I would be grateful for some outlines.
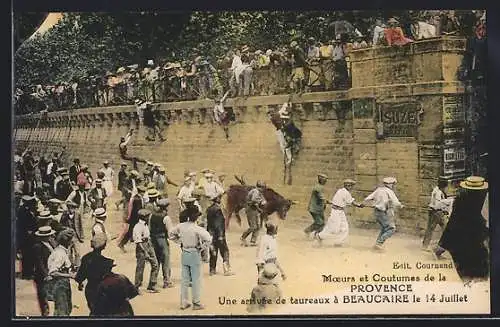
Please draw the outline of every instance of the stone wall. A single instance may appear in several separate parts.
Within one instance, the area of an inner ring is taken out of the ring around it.
[[[244,175],[250,184],[261,178],[283,195],[299,202],[290,212],[289,221],[305,225],[310,219],[307,209],[310,191],[318,172],[326,172],[330,177],[327,194],[330,198],[345,178],[355,178],[358,182],[354,195],[358,200],[372,192],[384,176],[391,175],[398,179],[397,193],[406,207],[398,212],[398,229],[420,233],[426,224],[426,208],[432,188],[438,177],[445,172],[443,160],[445,133],[445,124],[454,128],[444,113],[450,110],[445,98],[460,97],[464,92],[464,86],[454,78],[460,64],[464,43],[459,39],[437,39],[416,43],[404,48],[384,48],[355,50],[351,54],[353,88],[346,91],[308,93],[293,97],[292,117],[303,133],[303,146],[298,159],[292,169],[293,185],[285,185],[283,181],[283,158],[276,139],[274,128],[265,115],[270,108],[277,108],[289,98],[285,95],[265,96],[229,99],[227,106],[233,108],[238,121],[230,127],[232,142],[226,142],[222,129],[213,123],[210,115],[213,102],[208,100],[160,104],[160,109],[167,142],[154,144],[144,141],[144,131],[141,127],[129,146],[129,153],[163,164],[170,178],[179,183],[185,169],[199,170],[205,167],[228,173],[228,184],[236,182],[232,175]],[[120,161],[118,149],[119,137],[125,134],[130,127],[138,127],[134,106],[121,106],[50,113],[46,116],[30,116],[16,117],[15,144],[22,149],[28,142],[37,154],[58,151],[66,145],[71,157],[77,156],[95,172],[102,160],[108,159],[117,170]],[[370,208],[352,210],[352,221],[357,225],[374,225]],[[460,122],[460,107],[457,112],[452,121]],[[463,137],[459,129],[455,139]],[[452,177],[460,176],[461,172],[457,170]]]

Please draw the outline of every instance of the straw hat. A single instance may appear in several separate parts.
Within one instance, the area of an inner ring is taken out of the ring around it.
[[[210,169],[206,168],[205,168],[201,170],[201,173],[206,173],[210,172]]]
[[[345,179],[343,182],[343,184],[347,184],[352,185],[356,184],[356,181],[352,179]]]
[[[149,182],[146,187],[147,187],[148,191],[149,190],[155,189],[156,186],[154,182]]]
[[[212,173],[208,172],[203,175],[207,178],[213,178],[214,176]]]
[[[327,175],[323,173],[320,173],[316,176],[326,179],[328,179],[328,176]]]
[[[56,233],[52,228],[51,226],[42,226],[38,228],[38,229],[35,233],[35,235],[41,237],[45,237],[53,235]]]
[[[145,186],[141,185],[137,187],[137,190],[140,192],[146,192],[147,190],[147,188]]]
[[[383,183],[386,184],[393,184],[397,183],[397,182],[396,178],[392,177],[386,177],[383,179]]]
[[[263,281],[271,282],[275,280],[278,275],[279,272],[275,264],[271,263],[268,263],[264,265],[262,273],[261,272],[261,277]]]
[[[105,160],[104,159],[103,164],[109,164],[109,160]]]
[[[465,189],[476,190],[483,190],[488,189],[488,183],[487,181],[486,183],[484,178],[479,176],[469,176],[471,177],[467,177],[464,181],[460,182],[460,187]]]
[[[162,199],[161,199],[157,201],[157,205],[160,207],[168,207],[170,205],[170,201],[166,198]]]
[[[154,198],[160,196],[160,192],[159,194],[158,190],[154,189],[149,189],[147,192],[148,197],[150,198]]]
[[[103,208],[98,208],[93,212],[95,213],[93,213],[96,218],[106,218],[106,210]]]
[[[37,217],[38,219],[43,220],[48,219],[52,219],[52,215],[51,215],[50,211],[44,210],[42,211],[41,211]]]

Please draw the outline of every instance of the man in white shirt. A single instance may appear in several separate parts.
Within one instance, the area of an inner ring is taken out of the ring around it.
[[[140,209],[138,213],[139,221],[133,228],[133,240],[136,245],[136,255],[137,263],[135,277],[135,286],[139,291],[139,287],[142,285],[143,279],[143,275],[146,261],[150,263],[151,267],[149,282],[147,289],[148,292],[153,293],[159,293],[159,291],[156,287],[159,268],[157,259],[150,238],[150,231],[147,222],[152,213],[148,210],[144,209]]]
[[[343,181],[344,187],[337,190],[331,201],[332,208],[331,211],[330,216],[325,226],[321,232],[315,234],[315,238],[320,242],[325,239],[333,239],[335,245],[342,245],[347,239],[349,232],[349,227],[345,211],[347,206],[352,205],[357,207],[361,207],[361,204],[357,203],[350,193],[356,182],[350,178]]]
[[[379,187],[364,199],[362,205],[365,205],[365,202],[373,202],[374,212],[375,218],[381,227],[381,230],[374,246],[374,250],[383,251],[383,245],[385,241],[393,235],[395,231],[394,212],[394,208],[403,208],[403,206],[398,199],[393,190],[394,186],[397,182],[396,178],[392,177],[386,177],[382,180],[384,185]]]
[[[377,19],[376,22],[373,32],[373,36],[372,45],[375,46],[380,45],[383,41],[385,39],[384,32],[385,28],[385,24],[383,24],[381,19]]]
[[[111,196],[113,192],[113,180],[115,175],[114,170],[109,166],[109,162],[110,161],[106,160],[103,163],[103,168],[100,169],[100,171],[105,174],[104,175],[102,183],[103,188],[106,190],[107,196]]]
[[[422,246],[423,251],[429,251],[429,245],[431,241],[433,232],[438,224],[443,231],[446,224],[445,216],[449,214],[451,210],[452,199],[447,197],[445,192],[448,185],[448,181],[444,179],[440,178],[438,181],[438,185],[433,188],[429,205],[429,211],[428,222],[426,230],[424,236]]]
[[[205,196],[210,199],[218,196],[223,194],[225,192],[224,191],[220,184],[213,180],[214,176],[213,173],[207,173],[205,174],[206,182],[204,186]]]
[[[178,201],[180,209],[180,210],[184,210],[186,208],[185,203],[186,200],[192,198],[192,194],[193,190],[191,183],[192,181],[190,177],[185,177],[184,183],[182,187],[180,189],[177,196]]]
[[[192,288],[192,302],[194,310],[201,310],[205,308],[201,303],[201,275],[202,267],[200,250],[207,249],[212,241],[212,237],[207,230],[195,224],[195,222],[202,213],[192,211],[187,217],[187,221],[181,223],[174,227],[169,235],[175,242],[180,243],[182,251],[181,258],[181,274],[182,278],[181,287],[181,310],[185,310],[191,306],[188,302],[188,290],[190,283]]]

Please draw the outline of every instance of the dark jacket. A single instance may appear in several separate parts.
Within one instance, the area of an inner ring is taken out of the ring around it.
[[[75,231],[75,235],[80,242],[83,242],[84,238],[84,233],[83,229],[82,218],[79,212],[75,211],[73,218],[70,218],[68,212],[64,212],[61,217],[60,222],[61,225],[67,228],[72,229]]]
[[[126,276],[112,272],[107,274],[99,284],[97,290],[95,306],[95,311],[90,315],[97,316],[134,316],[133,310],[128,300],[137,296],[138,292],[136,288]]]
[[[222,211],[220,205],[213,203],[207,210],[207,231],[212,235],[213,239],[220,239],[225,238],[225,219]]]
[[[149,223],[149,225],[151,236],[160,237],[166,237],[167,232],[165,224],[164,225],[163,220],[167,214],[166,211],[162,210],[158,208],[153,208],[152,213]]]
[[[104,207],[104,200],[107,196],[106,190],[103,188],[101,188],[102,194],[102,198],[99,197],[98,194],[97,188],[92,188],[89,193],[89,199],[91,202],[91,208],[94,210],[100,207]]]
[[[485,190],[479,190],[471,191],[467,191],[459,193],[454,202],[452,212],[439,242],[439,245],[450,252],[460,277],[482,278],[487,276],[489,273],[488,251],[484,244],[488,236],[488,231],[485,220],[481,213],[487,191]]]
[[[87,283],[85,289],[85,294],[90,311],[91,309],[91,314],[95,310],[95,306],[97,295],[99,285],[109,271],[108,264],[110,259],[105,257],[100,253],[96,251],[93,251],[86,254],[82,257],[80,266],[75,277],[75,281],[80,284],[87,279]]]
[[[56,242],[52,237],[46,242],[52,247],[51,251],[45,244],[40,241],[36,241],[33,247],[34,256],[35,260],[34,273],[34,278],[35,282],[39,283],[43,283],[45,278],[48,276],[48,258],[56,246]]]
[[[64,201],[66,200],[73,190],[72,186],[69,181],[70,180],[65,181],[63,180],[56,184],[56,196],[58,200]]]

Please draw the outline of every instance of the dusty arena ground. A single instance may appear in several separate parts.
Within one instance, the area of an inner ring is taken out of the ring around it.
[[[280,258],[288,279],[280,282],[286,304],[269,306],[262,314],[411,314],[452,314],[489,313],[490,304],[489,283],[485,282],[465,286],[460,282],[454,269],[416,269],[416,263],[436,263],[431,254],[420,250],[420,240],[414,236],[397,233],[386,244],[387,250],[383,253],[373,252],[371,248],[377,235],[378,230],[351,230],[349,241],[343,248],[326,243],[319,249],[311,240],[307,240],[302,231],[304,227],[289,221],[279,221],[279,232],[278,237]],[[246,225],[245,221],[241,227],[232,221],[228,237],[232,265],[235,275],[227,277],[222,275],[222,261],[218,262],[218,275],[208,276],[208,264],[203,264],[202,301],[206,307],[204,311],[180,310],[180,251],[178,246],[171,242],[172,268],[175,287],[161,290],[158,294],[145,293],[131,301],[136,315],[158,315],[162,316],[179,315],[247,315],[246,307],[240,301],[248,298],[257,276],[255,262],[256,248],[239,246],[239,238]],[[392,304],[382,303],[374,304],[344,303],[343,295],[362,295],[363,293],[351,293],[350,287],[354,284],[368,284],[357,280],[366,274],[370,278],[376,273],[385,276],[420,276],[420,282],[411,283],[413,291],[405,294],[420,296],[421,302]],[[17,317],[40,316],[34,286],[31,281],[16,279],[15,298]],[[122,253],[116,245],[116,241],[112,241],[102,254],[113,259],[117,265],[113,271],[125,274],[133,281],[135,272],[135,250],[132,244],[127,245],[128,253]],[[78,291],[76,283],[72,281],[73,307],[72,316],[88,316],[88,310],[83,292]],[[121,213],[115,210],[114,205],[109,205],[108,230],[116,233],[121,227]],[[332,303],[336,297],[339,303],[299,305],[290,303],[291,298],[319,298],[328,297]],[[322,274],[340,277],[352,276],[356,279],[355,283],[323,282]],[[441,294],[467,296],[467,302],[439,303]],[[238,305],[219,305],[219,297],[237,300]],[[413,269],[394,269],[394,262],[408,263]],[[427,274],[433,275],[437,280],[441,274],[447,281],[423,281]],[[82,255],[91,249],[88,238],[82,248]],[[435,294],[436,302],[426,301],[426,295]],[[91,220],[87,218],[85,231],[89,236]],[[145,284],[149,275],[149,265],[145,266]],[[170,215],[176,220],[176,210],[175,205]],[[450,263],[450,258],[446,257],[441,263]],[[49,303],[52,315],[54,303]],[[289,218],[293,217],[293,212],[289,212]],[[111,204],[116,200],[114,195]],[[18,262],[15,271],[19,270]]]

